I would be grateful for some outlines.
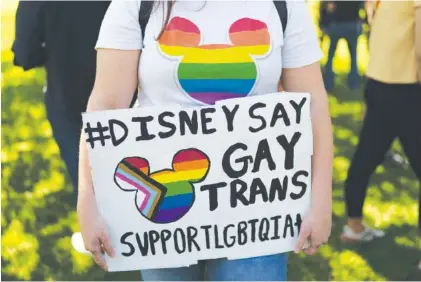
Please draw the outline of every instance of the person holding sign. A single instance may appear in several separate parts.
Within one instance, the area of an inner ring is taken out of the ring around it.
[[[168,111],[159,116],[159,124],[168,130],[152,133],[153,120],[147,113],[158,107],[171,107],[185,110],[176,114],[183,120],[193,107],[201,120],[200,129],[204,134],[218,134],[209,125],[214,109],[208,107],[233,98],[257,99],[261,95],[279,92],[279,84],[288,92],[311,93],[311,121],[313,138],[311,172],[311,208],[303,217],[295,222],[299,234],[295,250],[312,255],[327,241],[331,230],[331,198],[333,145],[326,91],[324,87],[319,61],[322,55],[309,11],[304,1],[171,1],[155,2],[135,0],[131,1],[116,0],[112,2],[103,21],[96,47],[98,53],[96,81],[87,108],[87,113],[128,108],[135,88],[140,84],[139,104],[144,117],[132,117],[129,122],[136,122],[142,134],[135,138],[140,142],[135,146],[152,146],[182,129],[168,122],[174,114]],[[96,146],[95,140],[118,146],[122,141],[113,134],[105,140],[104,131],[127,127],[121,120],[128,118],[123,112],[120,119],[111,118],[106,129],[93,121],[85,127],[88,139],[81,135],[80,156],[80,174],[78,214],[86,249],[91,252],[97,264],[107,270],[107,265],[102,254],[115,258],[132,255],[136,248],[147,254],[146,240],[164,243],[171,236],[180,238],[183,231],[179,228],[173,233],[165,229],[152,232],[150,236],[129,232],[120,239],[127,251],[117,253],[101,210],[112,207],[102,200],[99,208],[95,199],[88,153]],[[179,151],[171,156],[173,169],[152,170],[147,158],[129,157],[121,159],[114,171],[116,184],[122,191],[132,191],[131,186],[148,182],[148,197],[160,199],[162,189],[171,189],[168,183],[161,189],[163,178],[162,173],[170,173],[181,189],[187,191],[183,200],[189,209],[192,185],[203,180],[219,164],[211,161],[203,151],[191,148]],[[280,253],[244,259],[222,259],[202,260],[184,267],[141,270],[143,280],[203,280],[203,266],[210,280],[286,280],[287,255]],[[149,226],[167,224],[178,220],[185,212],[181,202],[172,202],[173,212],[156,209],[161,201],[144,201],[138,208]],[[244,170],[233,170],[227,163],[235,161],[228,156],[246,149],[238,142],[224,153],[228,161],[218,168],[234,179],[245,173],[247,160],[254,159],[253,165],[258,168],[262,157],[243,157]],[[177,181],[175,173],[188,169],[187,160],[201,167],[190,177],[186,171],[183,181]],[[256,114],[258,106],[262,111],[262,103],[256,102],[246,113],[263,123],[266,119]],[[230,205],[250,205],[256,199],[247,198],[235,191],[237,200]],[[278,146],[285,147],[301,138],[299,131],[290,141],[279,135]],[[190,248],[197,247],[194,238],[197,230],[186,228]],[[274,120],[287,118],[281,107],[274,104],[267,108],[277,108]],[[214,193],[227,184],[223,183],[211,190],[206,184],[199,188],[205,192]],[[232,131],[232,116],[235,110],[225,111],[228,122],[227,131]],[[259,144],[260,154],[267,154],[267,144],[264,139]],[[289,107],[294,111],[305,105],[291,101]],[[217,209],[216,194],[212,194],[212,204],[211,209]],[[147,5],[147,19],[145,24],[143,11]],[[265,165],[274,166],[268,156]],[[296,199],[302,195],[290,193],[290,197]],[[163,151],[168,149],[157,145],[156,149]],[[162,265],[175,262],[157,261]],[[131,133],[125,130],[122,139]],[[255,133],[261,129],[250,127]],[[248,221],[257,225],[257,219]],[[97,192],[103,187],[94,186]],[[239,157],[235,164],[242,164]],[[115,200],[110,196],[105,201]],[[221,242],[215,244],[217,249]]]

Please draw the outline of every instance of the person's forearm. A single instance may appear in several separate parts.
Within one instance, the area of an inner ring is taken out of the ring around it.
[[[85,134],[82,129],[82,133],[80,138],[79,155],[79,176],[78,199],[78,209],[84,205],[91,205],[96,204],[94,194],[94,190],[92,180],[91,169],[89,164],[88,153],[88,149],[85,137]],[[105,97],[108,95],[99,95],[94,91],[91,95],[88,104],[86,112],[90,112],[106,110],[115,109],[120,107],[111,101],[104,101],[98,97]]]
[[[313,133],[313,149],[312,172],[312,207],[321,208],[326,208],[331,209],[332,191],[332,177],[333,143],[331,120],[329,113],[328,106],[327,95],[318,95],[317,99],[312,102],[311,108]]]
[[[91,171],[89,165],[88,155],[87,148],[87,144],[85,140],[85,134],[86,133],[82,132],[80,140],[79,153],[79,178],[78,197],[77,206],[79,210],[85,203],[89,205],[95,203],[94,193],[92,181]]]
[[[284,69],[282,77],[282,85],[287,92],[311,93],[311,116],[313,136],[312,178],[312,206],[316,208],[320,202],[321,208],[331,209],[332,166],[333,152],[333,142],[331,121],[329,113],[328,100],[328,96],[325,89],[319,63],[315,63],[299,69]]]

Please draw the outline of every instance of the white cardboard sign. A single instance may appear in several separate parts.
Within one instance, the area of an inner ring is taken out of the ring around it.
[[[158,107],[117,110],[87,113],[83,115],[84,126],[95,193],[100,212],[108,226],[117,257],[106,259],[110,271],[124,271],[144,269],[180,267],[195,264],[199,260],[220,258],[237,259],[293,251],[297,239],[301,221],[310,207],[312,139],[309,94],[284,92],[238,99],[225,100],[213,106],[194,107],[184,109],[180,107]]]

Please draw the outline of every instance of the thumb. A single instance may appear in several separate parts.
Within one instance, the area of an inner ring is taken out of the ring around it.
[[[296,246],[294,251],[296,252],[294,253],[299,253],[303,248],[303,247],[307,240],[310,236],[310,228],[306,227],[308,226],[303,225],[301,228]]]

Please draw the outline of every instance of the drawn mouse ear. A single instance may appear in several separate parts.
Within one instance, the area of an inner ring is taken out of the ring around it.
[[[205,178],[208,172],[210,167],[210,163],[209,159],[207,155],[201,151],[197,149],[186,149],[180,151],[176,153],[173,159],[173,168],[175,172],[179,173],[183,173],[183,179],[192,183],[200,182]]]
[[[261,21],[249,18],[241,18],[233,23],[230,27],[229,32],[229,36],[232,44],[236,46],[250,46],[249,53],[251,55],[263,55],[267,53],[269,49],[270,45],[270,35],[266,23]]]
[[[188,47],[197,47],[200,43],[201,37],[199,28],[191,21],[181,17],[173,17],[170,21],[166,27],[159,41],[161,51],[167,55],[172,56],[180,56],[185,55],[188,50]]]
[[[115,172],[114,179],[119,188],[125,191],[137,191],[138,189],[136,186],[138,181],[149,175],[149,164],[147,160],[143,158],[137,157],[127,157],[118,163],[117,167]]]

